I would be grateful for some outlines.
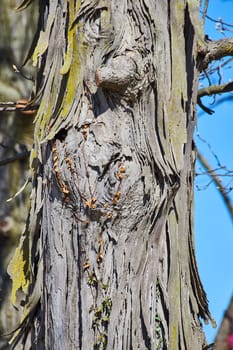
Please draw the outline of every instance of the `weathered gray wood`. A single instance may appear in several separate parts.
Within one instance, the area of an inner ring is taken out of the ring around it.
[[[32,349],[100,349],[117,350],[139,349],[200,350],[205,343],[199,318],[210,320],[206,297],[197,272],[193,243],[193,169],[195,157],[192,147],[193,130],[196,122],[195,109],[197,82],[196,57],[197,38],[194,26],[199,26],[199,1],[163,1],[142,0],[82,1],[80,6],[73,1],[67,2],[54,0],[47,3],[40,1],[42,31],[33,57],[39,66],[37,88],[40,105],[35,126],[35,148],[31,159],[34,178],[30,219],[26,232],[31,235],[31,261],[34,277],[43,265],[43,279],[37,276],[36,292],[29,296],[28,317],[36,321]],[[24,341],[19,333],[16,343]],[[37,296],[41,288],[40,304]]]

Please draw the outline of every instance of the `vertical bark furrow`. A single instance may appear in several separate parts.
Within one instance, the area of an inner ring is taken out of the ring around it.
[[[78,327],[78,345],[80,349],[82,349],[83,329],[84,325],[82,321],[83,309],[83,304],[81,292],[81,286],[82,288],[81,281],[81,270],[80,272],[81,262],[82,250],[80,246],[80,242],[78,238],[77,240],[78,252],[77,258],[75,260],[79,268],[78,274],[76,278],[77,282],[77,292],[75,288],[74,287],[73,293],[74,293],[73,297],[75,302],[75,294],[78,293],[78,299],[77,297],[78,307],[78,315],[77,313],[78,321],[78,326],[74,325],[74,339]],[[70,322],[73,322],[73,311],[71,308],[70,313]],[[74,230],[73,231],[73,236],[76,232],[78,231]]]
[[[190,105],[192,97],[193,91],[194,71],[192,67],[193,67],[194,63],[193,51],[194,37],[195,34],[193,24],[190,17],[188,4],[186,4],[185,12],[184,25],[185,48],[186,67],[187,85],[187,92],[188,104]]]
[[[148,331],[148,325],[146,326],[143,314],[142,308],[141,295],[141,290],[140,292],[140,297],[139,295],[140,301],[140,317],[141,323],[142,335],[144,343],[145,348],[151,349],[152,348],[151,344],[151,340]]]

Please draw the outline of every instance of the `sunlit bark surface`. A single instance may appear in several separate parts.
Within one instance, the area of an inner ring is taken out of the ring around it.
[[[27,295],[24,327],[33,326],[27,341],[35,349],[103,349],[114,350],[139,349],[200,350],[205,343],[199,318],[210,319],[206,298],[197,271],[193,243],[193,178],[194,154],[192,150],[197,80],[195,26],[199,26],[199,1],[182,1],[127,0],[117,1],[40,1],[40,30],[33,56],[34,62],[39,68],[36,85],[37,95],[36,102],[40,104],[35,126],[35,144],[31,159],[33,185],[29,222],[20,243],[23,249],[29,246],[30,259],[26,276],[32,284]],[[25,343],[25,329],[23,326],[12,344]]]

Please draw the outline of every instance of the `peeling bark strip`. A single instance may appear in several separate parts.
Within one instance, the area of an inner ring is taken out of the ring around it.
[[[40,16],[38,38],[33,57],[38,67],[36,102],[40,103],[35,126],[35,145],[31,158],[34,181],[30,216],[27,229],[30,233],[29,251],[33,276],[37,276],[38,265],[43,267],[43,279],[38,282],[36,290],[42,290],[40,301],[31,311],[34,320],[28,344],[32,343],[32,349],[100,349],[117,350],[139,349],[200,350],[205,343],[199,318],[210,319],[206,298],[197,271],[193,246],[193,175],[192,138],[195,121],[195,108],[197,81],[195,62],[196,43],[195,26],[199,24],[198,1],[166,1],[138,0],[54,1],[40,1]],[[23,327],[13,344],[25,343]],[[28,299],[33,299],[33,280]]]

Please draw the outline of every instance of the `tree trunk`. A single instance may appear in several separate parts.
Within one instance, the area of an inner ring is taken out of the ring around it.
[[[13,277],[13,293],[20,285],[25,291],[30,281],[22,327],[12,342],[13,346],[20,343],[32,344],[32,349],[106,349],[110,350],[137,349],[201,350],[205,342],[199,318],[210,320],[206,297],[197,272],[193,243],[193,183],[195,154],[192,148],[193,130],[196,122],[195,109],[198,71],[196,67],[197,45],[196,29],[199,25],[199,1],[156,1],[152,0],[92,1],[53,1],[40,1],[40,32],[33,56],[34,62],[39,68],[36,85],[37,93],[35,101],[40,103],[35,125],[35,144],[31,157],[33,180],[30,215],[26,230],[21,240],[22,253],[17,252],[17,261],[29,246],[30,261],[22,262],[22,275],[20,281]],[[32,326],[29,338],[24,337],[28,326]]]

